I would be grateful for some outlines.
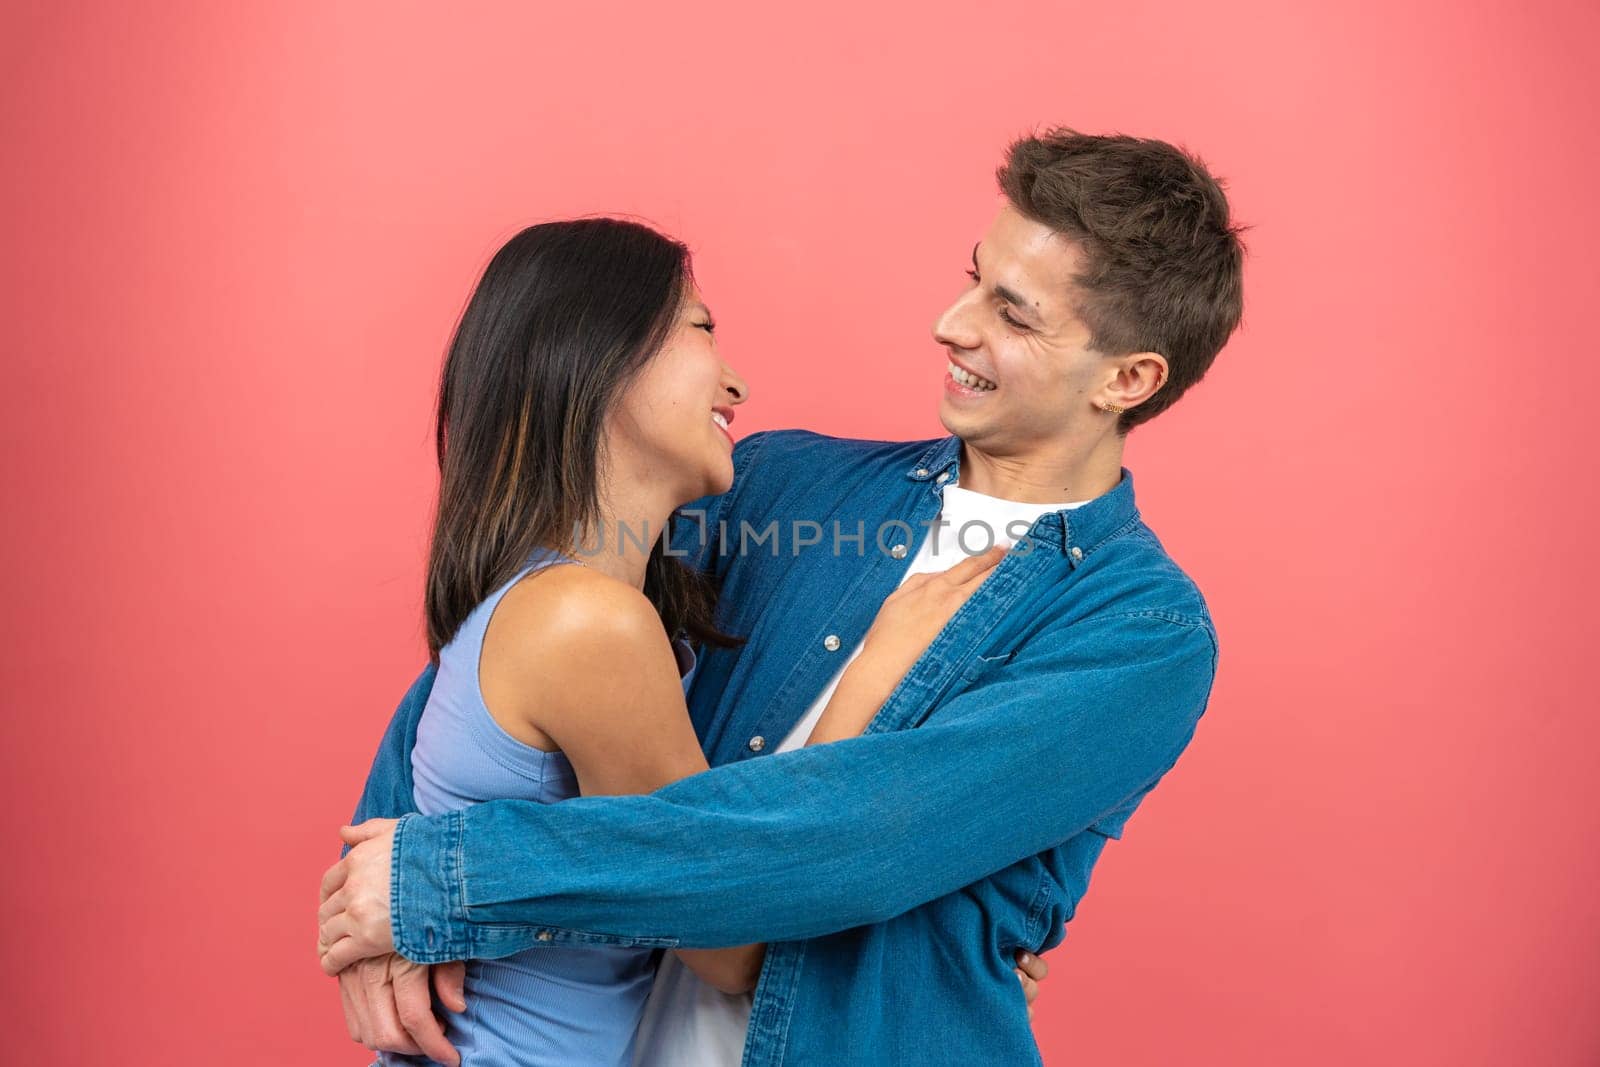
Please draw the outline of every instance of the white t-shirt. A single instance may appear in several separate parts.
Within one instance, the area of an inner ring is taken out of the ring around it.
[[[742,1057],[753,1001],[752,994],[725,994],[702,981],[670,951],[665,952],[642,1016],[635,1043],[634,1067],[738,1067]],[[985,495],[949,484],[944,489],[939,524],[931,527],[901,580],[919,573],[941,572],[996,543],[1014,544],[1042,514],[1081,506],[1089,501],[1051,504],[1022,503]],[[844,671],[861,651],[859,642],[775,752],[803,747],[832,696]]]

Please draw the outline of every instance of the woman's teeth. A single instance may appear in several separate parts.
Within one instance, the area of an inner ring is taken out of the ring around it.
[[[724,430],[728,430],[728,424],[725,418],[718,412],[713,412],[711,417],[713,422]]]
[[[951,361],[949,365],[949,372],[955,381],[967,387],[981,391],[989,391],[995,389],[996,385],[988,380],[969,373]]]

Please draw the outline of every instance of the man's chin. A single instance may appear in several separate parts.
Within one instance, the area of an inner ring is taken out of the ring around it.
[[[979,431],[978,421],[969,415],[961,412],[946,399],[941,399],[938,412],[940,421],[947,433],[964,439]]]

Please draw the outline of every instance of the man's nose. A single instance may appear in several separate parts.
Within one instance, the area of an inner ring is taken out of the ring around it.
[[[974,348],[980,343],[968,299],[964,296],[950,305],[935,322],[932,329],[933,336],[940,344],[965,349]]]

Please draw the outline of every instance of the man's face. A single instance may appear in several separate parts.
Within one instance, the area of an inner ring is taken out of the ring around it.
[[[1026,218],[1007,202],[975,249],[971,283],[933,325],[934,338],[947,349],[953,369],[946,370],[939,417],[947,430],[988,454],[1024,458],[1066,443],[1087,430],[1097,415],[1091,401],[1098,391],[1117,377],[1117,363],[1087,349],[1091,331],[1075,315],[1073,277],[1081,263],[1078,245],[1044,225]]]

